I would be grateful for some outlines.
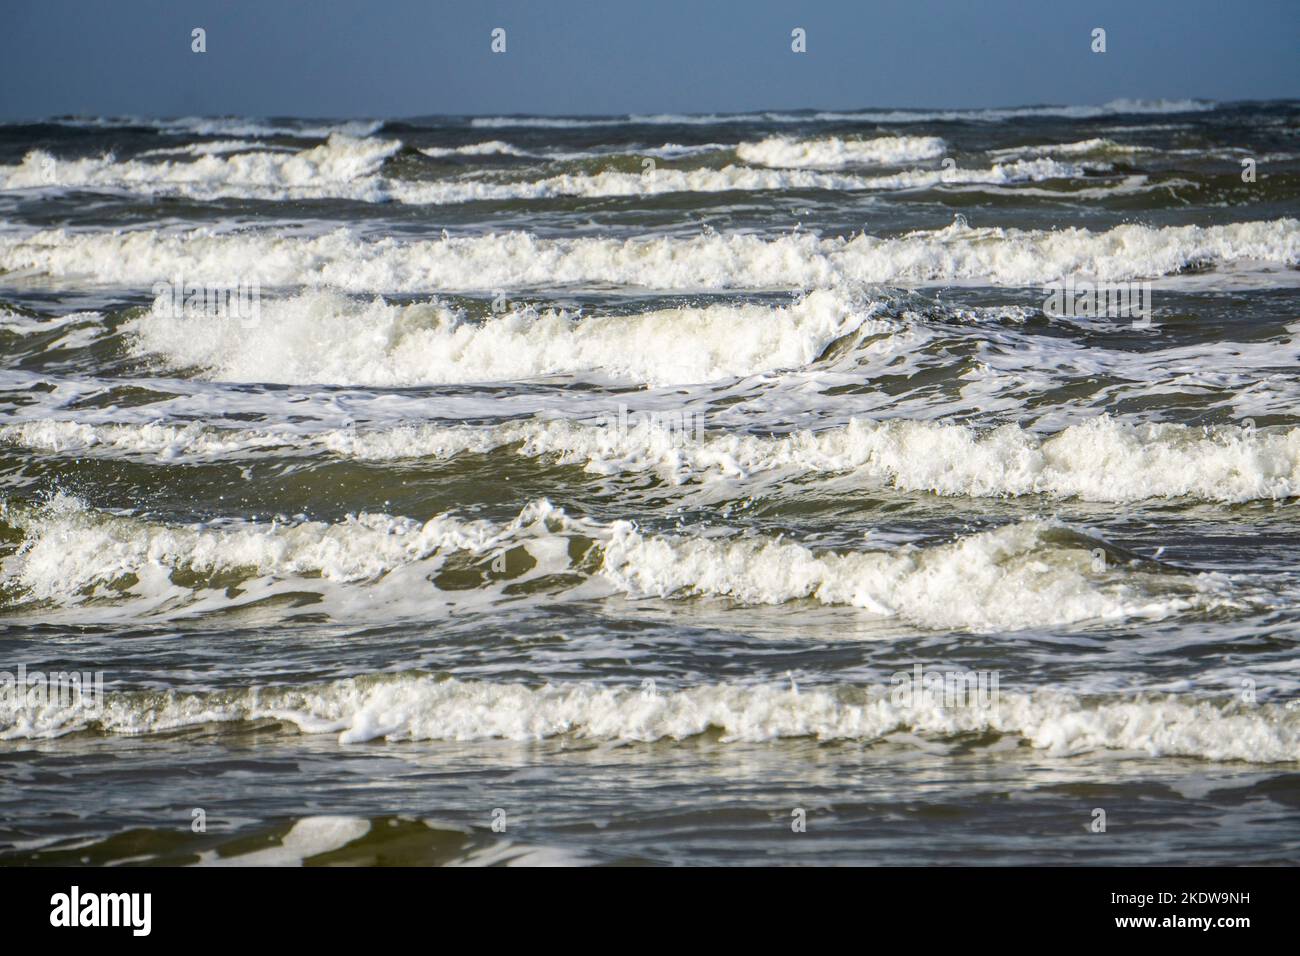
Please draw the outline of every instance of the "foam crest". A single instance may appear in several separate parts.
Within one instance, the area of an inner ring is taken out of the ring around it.
[[[1060,689],[1029,694],[1007,689],[951,707],[922,694],[896,694],[886,685],[835,685],[798,688],[768,684],[718,683],[655,693],[638,687],[561,683],[534,686],[405,675],[354,678],[314,685],[257,687],[200,693],[112,692],[96,711],[85,705],[15,706],[14,699],[0,695],[0,739],[41,738],[88,730],[121,735],[147,735],[212,724],[279,721],[307,734],[332,734],[344,745],[380,740],[539,740],[562,737],[619,742],[686,741],[712,730],[724,744],[762,744],[793,738],[870,743],[902,742],[910,736],[942,741],[964,735],[993,733],[1018,738],[1054,757],[1109,750],[1152,756],[1183,756],[1210,760],[1285,763],[1300,761],[1300,713],[1275,704],[1245,705],[1182,696],[1146,694],[1082,697]]]

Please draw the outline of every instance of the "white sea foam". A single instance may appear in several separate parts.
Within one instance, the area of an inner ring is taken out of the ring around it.
[[[862,140],[842,139],[837,137],[809,140],[800,140],[783,137],[771,137],[758,142],[741,143],[735,150],[742,161],[770,167],[832,169],[865,165],[899,165],[938,158],[944,154],[946,146],[942,139],[934,137],[899,136]]]
[[[822,289],[785,308],[739,305],[674,308],[634,315],[580,317],[565,312],[520,310],[472,323],[463,313],[438,304],[391,305],[379,299],[361,303],[333,292],[308,292],[292,299],[261,302],[261,321],[251,325],[239,318],[211,317],[198,322],[165,306],[127,324],[138,353],[159,355],[177,367],[202,366],[215,378],[234,381],[347,383],[382,386],[515,380],[587,372],[640,383],[667,384],[698,382],[808,364],[834,340],[861,325],[871,310],[853,311],[842,296]]]
[[[298,819],[277,844],[258,849],[226,846],[224,855],[210,849],[199,853],[199,866],[300,866],[315,857],[347,847],[371,833],[372,821],[355,816],[311,816]],[[590,865],[593,861],[578,851],[545,846],[535,846],[497,838],[483,844],[476,838],[472,828],[451,827],[439,821],[424,820],[418,822],[427,827],[430,840],[435,840],[448,851],[441,863],[448,866],[501,866],[514,867],[543,866],[547,867]],[[370,853],[362,847],[358,852],[364,860],[370,858]],[[456,844],[448,844],[448,838],[456,839]],[[411,819],[403,822],[414,824],[418,821]]]
[[[221,857],[213,851],[206,851],[200,854],[200,866],[299,866],[308,858],[339,849],[365,836],[370,830],[370,821],[361,818],[342,816],[313,816],[299,819],[277,844],[260,849]]]
[[[180,275],[194,281],[217,281],[234,275],[268,285],[326,285],[349,291],[493,290],[514,287],[601,283],[674,290],[808,288],[850,283],[980,281],[996,285],[1036,285],[1077,273],[1108,281],[1174,274],[1193,265],[1232,266],[1241,259],[1291,267],[1300,262],[1300,220],[1284,218],[1210,226],[1119,226],[1099,233],[1076,227],[1046,231],[970,227],[960,222],[946,228],[885,239],[867,235],[827,239],[804,233],[771,238],[742,234],[620,240],[604,238],[542,239],[520,232],[437,240],[364,240],[346,229],[311,238],[242,233],[226,234],[204,228],[180,233],[155,230],[74,233],[59,229],[0,236],[0,268],[54,276],[149,286],[161,277]],[[1295,281],[1276,271],[1254,277],[1259,282]]]
[[[709,683],[656,693],[637,687],[552,682],[541,687],[407,675],[357,678],[302,686],[270,686],[202,693],[111,693],[98,713],[79,707],[16,708],[0,701],[0,739],[48,738],[86,729],[121,735],[148,735],[208,724],[277,720],[308,734],[332,734],[344,745],[377,740],[537,740],[565,736],[591,740],[637,742],[686,740],[714,730],[723,742],[757,744],[792,738],[881,743],[914,737],[939,741],[961,735],[993,733],[1018,738],[1054,757],[1109,750],[1145,755],[1273,763],[1300,762],[1300,713],[1273,703],[1249,706],[1177,695],[1134,694],[1086,697],[1063,690],[1021,691],[1001,688],[995,698],[948,707],[923,695],[894,695],[886,685],[838,685],[792,688],[787,684]],[[339,843],[338,827],[326,826],[331,844]],[[349,840],[361,834],[360,826],[346,830]]]
[[[606,525],[569,517],[546,501],[530,502],[513,522],[501,524],[443,514],[424,522],[381,514],[354,515],[341,522],[258,523],[245,521],[178,526],[102,514],[65,495],[39,509],[7,507],[1,517],[24,532],[21,546],[3,562],[3,583],[20,599],[75,605],[136,595],[155,607],[201,597],[209,608],[227,608],[239,602],[202,588],[209,579],[284,580],[293,591],[385,585],[389,599],[400,599],[414,613],[428,613],[449,600],[489,601],[496,593],[485,584],[473,592],[440,590],[430,581],[448,555],[463,551],[484,559],[521,546],[535,559],[529,578],[575,571],[608,594],[621,593],[640,599],[724,598],[748,605],[775,605],[801,599],[858,608],[872,616],[941,629],[1007,630],[1141,618],[1155,620],[1191,610],[1233,605],[1229,583],[1221,577],[1096,564],[1092,553],[1103,545],[1052,522],[1026,520],[923,549],[909,545],[885,551],[817,552],[795,541],[723,535],[726,529],[701,528],[690,534],[650,535],[623,520]],[[372,617],[383,605],[373,597],[359,608]],[[575,539],[594,543],[597,566],[586,546],[573,551]],[[201,578],[185,587],[176,575]],[[268,591],[243,585],[254,596]]]

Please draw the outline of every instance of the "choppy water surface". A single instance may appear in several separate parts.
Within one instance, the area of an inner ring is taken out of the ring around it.
[[[0,672],[103,672],[103,696],[0,698],[0,862],[423,863],[1262,863],[1300,860],[1300,221],[1300,105],[1183,102],[1002,110],[378,121],[61,119],[0,130]],[[1044,290],[1067,280],[1146,290],[1149,316],[1061,314]],[[933,677],[971,676],[973,692],[957,698],[924,692]],[[235,289],[216,313],[185,305],[187,290]]]

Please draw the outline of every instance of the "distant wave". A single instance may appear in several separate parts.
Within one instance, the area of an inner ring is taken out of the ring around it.
[[[376,132],[383,126],[383,120],[350,120],[335,122],[316,122],[309,120],[295,120],[277,121],[238,117],[209,117],[151,118],[126,116],[122,117],[57,117],[43,121],[65,126],[99,128],[131,128],[136,127],[153,129],[165,134],[217,135],[239,137],[284,137],[324,139],[335,133],[364,138]]]
[[[909,170],[886,175],[866,176],[818,172],[807,168],[775,169],[730,165],[720,169],[659,169],[642,172],[563,173],[538,179],[502,182],[471,178],[414,181],[381,175],[382,165],[402,148],[401,141],[352,138],[335,133],[324,144],[295,153],[253,151],[214,156],[209,149],[190,162],[118,160],[110,154],[96,158],[58,159],[43,151],[32,151],[16,166],[0,167],[0,191],[55,189],[98,189],[146,195],[176,195],[194,199],[241,198],[274,200],[338,198],[367,202],[396,202],[429,205],[561,197],[646,196],[683,192],[811,190],[900,190],[976,184],[999,186],[1085,176],[1085,168],[1046,158],[1016,161],[983,169]],[[880,163],[937,154],[937,141],[912,139],[895,144],[786,147],[770,142],[744,148],[768,165],[820,166],[848,163],[851,156],[875,155]],[[503,143],[459,148],[470,152],[486,148],[501,153],[514,149]]]
[[[296,152],[258,150],[227,155],[204,154],[189,162],[118,160],[112,155],[75,159],[58,159],[42,151],[29,152],[18,166],[0,167],[0,190],[73,188],[119,190],[146,195],[180,195],[197,199],[211,199],[225,196],[269,199],[341,197],[373,201],[386,200],[382,179],[375,175],[384,162],[403,146],[399,141],[366,139],[334,134],[322,145]]]
[[[1201,113],[1217,109],[1221,104],[1198,99],[1120,99],[1101,105],[1049,105],[995,108],[816,110],[796,112],[771,111],[694,114],[669,113],[604,116],[504,116],[448,117],[445,121],[414,119],[407,122],[430,128],[455,128],[467,120],[471,128],[525,128],[558,129],[639,125],[791,124],[825,122],[911,123],[918,122],[999,122],[1018,118],[1051,117],[1086,119],[1111,116]],[[233,116],[161,118],[136,116],[104,117],[59,116],[37,121],[74,127],[101,128],[146,128],[169,134],[211,135],[324,139],[335,133],[364,137],[379,131],[386,121],[376,118],[329,121],[302,119],[265,119]]]
[[[520,116],[474,117],[470,125],[482,128],[520,127],[563,128],[629,125],[703,125],[759,123],[859,122],[882,123],[947,122],[998,122],[1010,119],[1041,116],[1080,119],[1118,115],[1170,114],[1204,112],[1218,108],[1218,103],[1192,99],[1164,100],[1117,99],[1101,106],[1030,106],[1026,107],[949,110],[908,109],[839,111],[818,111],[803,113],[766,112],[714,114],[631,114],[620,117],[554,117]]]
[[[736,149],[738,157],[744,161],[770,167],[826,169],[860,165],[894,165],[934,159],[944,155],[946,145],[942,139],[935,137],[883,137],[866,140],[848,140],[835,137],[812,140],[794,140],[783,137],[771,137],[760,142],[742,143]]]
[[[501,155],[523,157],[536,155],[505,142],[498,140],[494,140],[455,147],[431,147],[419,149],[421,153],[432,158],[440,158],[456,156],[486,156]]]

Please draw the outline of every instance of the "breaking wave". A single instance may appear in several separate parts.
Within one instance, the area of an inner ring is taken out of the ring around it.
[[[165,306],[127,324],[138,353],[163,356],[173,366],[206,368],[212,377],[224,380],[297,383],[316,382],[380,385],[443,384],[531,379],[549,375],[594,372],[616,379],[655,384],[691,383],[809,364],[833,341],[860,326],[872,310],[854,311],[835,293],[817,290],[786,308],[737,305],[671,308],[636,315],[580,317],[563,311],[516,311],[472,323],[463,312],[435,303],[395,306],[378,299],[361,303],[332,292],[310,292],[292,299],[261,303],[261,320],[251,323],[244,318],[180,316]]]
[[[59,277],[85,277],[104,282],[148,284],[176,275],[198,282],[240,277],[270,285],[325,285],[348,291],[493,290],[512,287],[605,283],[664,290],[810,288],[846,283],[980,281],[996,285],[1035,285],[1078,273],[1105,281],[1175,275],[1191,268],[1229,267],[1241,260],[1289,266],[1300,264],[1300,220],[1284,218],[1210,226],[1165,226],[1123,225],[1099,232],[1074,227],[1048,231],[971,227],[959,220],[947,228],[886,238],[864,235],[823,239],[805,233],[769,238],[744,234],[634,239],[543,239],[521,232],[415,241],[366,240],[345,229],[312,238],[224,233],[205,228],[186,231],[68,232],[60,229],[0,237],[0,268]]]
[[[503,586],[551,580],[562,592],[584,584],[583,597],[620,594],[635,598],[723,598],[745,605],[775,605],[802,600],[861,609],[870,615],[928,628],[985,630],[1085,624],[1134,618],[1157,620],[1179,613],[1235,605],[1227,579],[1123,561],[1118,550],[1055,522],[1031,519],[924,548],[907,545],[884,551],[817,551],[795,541],[727,534],[726,529],[702,528],[690,534],[652,535],[623,520],[607,524],[569,516],[545,500],[531,502],[508,524],[442,514],[427,521],[366,512],[339,522],[224,522],[171,526],[96,512],[62,494],[43,507],[7,506],[1,517],[23,540],[3,564],[2,579],[15,607],[34,601],[70,605],[141,598],[149,608],[187,611],[225,609],[275,594],[365,585],[423,615],[467,596],[463,581],[451,592],[436,586],[436,574],[454,554],[466,554],[475,560],[460,573],[478,575],[467,601],[491,601]],[[355,609],[372,615],[381,604],[373,597],[353,599]],[[1095,551],[1112,557],[1097,562]]]
[[[772,437],[727,433],[696,436],[681,427],[633,417],[631,427],[561,421],[527,421],[488,426],[417,424],[367,429],[332,429],[316,432],[214,428],[195,424],[90,424],[47,419],[0,426],[0,441],[50,453],[144,456],[167,462],[243,457],[263,452],[293,455],[329,453],[360,461],[444,458],[506,449],[521,456],[551,458],[562,464],[577,464],[596,475],[652,473],[673,485],[846,474],[900,490],[952,496],[991,497],[1036,495],[1104,502],[1183,498],[1227,503],[1300,497],[1300,429],[1258,431],[1246,426],[1197,427],[1174,424],[1131,424],[1102,416],[1047,436],[1011,425],[981,430],[969,426],[906,420],[851,420],[847,425]]]
[[[1055,757],[1110,750],[1153,756],[1180,756],[1261,763],[1286,763],[1300,760],[1300,713],[1275,704],[1246,705],[1152,694],[1084,697],[1050,688],[1030,694],[1008,689],[952,707],[921,694],[894,694],[888,686],[836,685],[799,688],[786,685],[719,683],[658,692],[651,688],[570,683],[533,686],[405,674],[354,678],[299,686],[264,686],[201,693],[113,692],[103,702],[19,707],[0,694],[0,739],[44,738],[86,731],[125,735],[149,735],[204,725],[272,721],[290,725],[305,734],[334,734],[343,745],[374,741],[505,739],[527,741],[566,736],[590,740],[635,742],[684,741],[712,731],[725,743],[758,743],[790,738],[871,743],[902,742],[914,735],[938,741],[972,734],[1013,736]]]

